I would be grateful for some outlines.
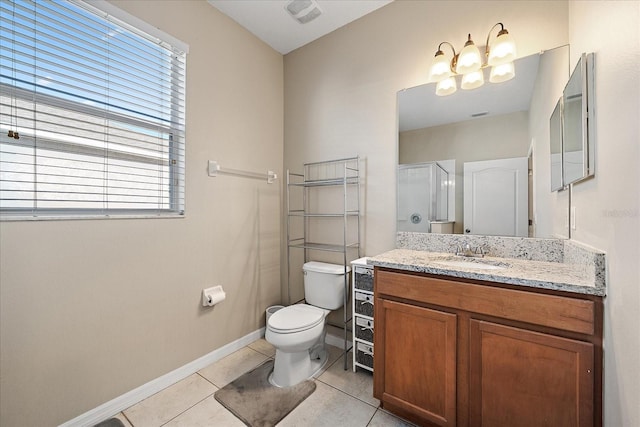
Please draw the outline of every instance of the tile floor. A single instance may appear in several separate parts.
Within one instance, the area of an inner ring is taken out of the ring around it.
[[[260,339],[127,409],[116,416],[128,427],[145,427],[174,426],[197,427],[201,426],[242,427],[245,425],[215,400],[213,393],[239,376],[275,356],[275,350],[265,339]],[[325,369],[315,378],[316,390],[277,425],[281,427],[297,426],[312,427],[328,426],[333,427],[400,427],[413,425],[379,408],[379,401],[372,396],[373,376],[368,372],[360,369],[354,373],[351,368],[351,354],[348,371],[344,370],[341,350],[336,347],[328,346],[330,355]]]

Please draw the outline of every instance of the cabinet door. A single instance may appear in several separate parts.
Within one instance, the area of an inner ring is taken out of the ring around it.
[[[374,359],[375,369],[376,395],[384,404],[389,403],[403,413],[417,416],[419,420],[427,421],[440,426],[456,426],[456,315],[424,308],[376,298],[376,305],[381,305],[376,312],[376,359],[379,355],[381,360]],[[378,362],[382,365],[378,375]]]
[[[470,425],[490,427],[534,427],[593,426],[593,404],[594,382],[593,371],[594,349],[593,344],[477,320],[470,320]]]

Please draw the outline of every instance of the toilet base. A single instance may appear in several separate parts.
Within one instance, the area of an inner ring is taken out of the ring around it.
[[[328,359],[328,353],[323,344],[321,347],[315,346],[310,350],[298,352],[289,353],[276,349],[276,353],[274,366],[274,370],[269,377],[269,382],[276,387],[289,387],[297,384],[316,375],[325,365]],[[312,359],[311,354],[317,358]]]

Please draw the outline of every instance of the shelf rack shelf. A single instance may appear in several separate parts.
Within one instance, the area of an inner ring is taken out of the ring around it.
[[[360,187],[359,156],[347,158],[313,163],[305,163],[301,174],[287,171],[287,239],[288,303],[291,304],[291,251],[300,249],[304,250],[304,262],[310,261],[311,253],[316,251],[331,252],[341,254],[344,267],[344,302],[343,306],[344,356],[344,369],[347,369],[349,345],[348,326],[352,319],[350,307],[349,262],[360,257]],[[314,195],[321,191],[318,187],[333,187],[341,190],[329,197],[332,210],[328,212],[320,212],[314,205]],[[309,237],[311,226],[326,227],[341,237],[340,241],[325,243],[311,241]],[[303,223],[301,227],[302,237],[292,237],[296,227],[292,224],[295,218]],[[300,191],[296,202],[292,201],[293,191]]]

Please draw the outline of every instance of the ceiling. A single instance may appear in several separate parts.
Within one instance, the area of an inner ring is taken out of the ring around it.
[[[208,3],[228,16],[280,53],[284,55],[333,31],[391,2],[393,0],[314,0],[322,13],[315,19],[305,24],[301,24],[287,12],[286,7],[292,0],[208,0]]]
[[[510,81],[496,85],[487,83],[481,88],[469,91],[459,90],[452,95],[438,98],[435,94],[435,84],[427,84],[398,92],[399,111],[399,130],[403,131],[467,120],[474,114],[486,112],[490,116],[528,109],[538,64],[538,55],[533,55],[527,59],[521,58],[516,63],[516,77]],[[388,4],[394,0],[313,0],[322,12],[317,18],[305,24],[301,24],[286,11],[287,5],[293,1],[304,3],[309,0],[207,0],[209,4],[228,16],[277,51],[284,55],[315,40]],[[488,69],[484,80],[488,81]]]

